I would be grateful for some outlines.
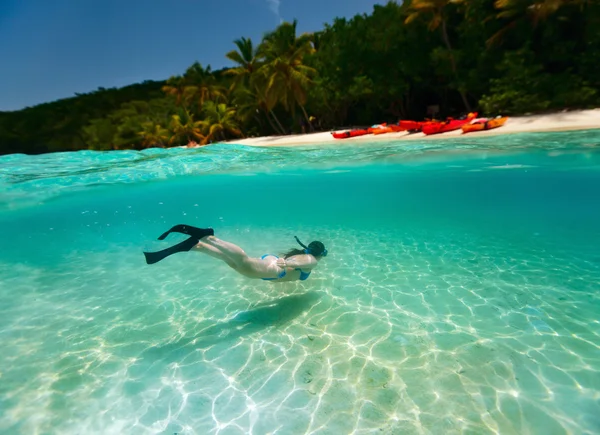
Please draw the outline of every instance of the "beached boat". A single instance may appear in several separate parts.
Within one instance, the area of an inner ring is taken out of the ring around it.
[[[441,122],[434,120],[420,121],[404,120],[400,120],[397,124],[393,124],[388,127],[392,128],[395,132],[405,131],[414,132],[418,132],[422,131],[423,127],[431,124]]]
[[[422,132],[426,135],[438,134],[441,133],[448,132],[460,129],[464,125],[470,123],[477,115],[477,113],[470,113],[466,119],[457,120],[449,118],[449,120],[442,122],[432,122],[428,123],[422,127]]]
[[[487,119],[489,118],[476,119],[472,120],[471,123],[463,125],[462,128],[463,133],[488,130],[493,129],[500,127],[504,125],[508,118],[509,117],[497,117],[499,118]]]
[[[368,133],[371,134],[372,134],[376,131],[382,128],[386,128],[387,127],[387,123],[380,123],[382,124],[377,124],[373,125],[369,128],[368,129]]]
[[[399,130],[396,131],[404,131],[421,130],[422,127],[424,123],[422,122],[407,120],[400,120],[397,125],[399,129]]]
[[[378,130],[388,128],[386,123],[382,123],[380,124],[376,124],[366,129],[356,129],[343,132],[332,132],[333,137],[337,139],[342,139],[360,136],[368,134],[379,134],[383,132]]]
[[[337,139],[342,139],[360,136],[365,135],[370,133],[368,129],[354,129],[356,130],[351,130],[343,132],[332,132],[333,137]]]
[[[392,126],[384,126],[374,129],[372,129],[372,133],[375,135],[376,135],[393,132],[395,131]]]

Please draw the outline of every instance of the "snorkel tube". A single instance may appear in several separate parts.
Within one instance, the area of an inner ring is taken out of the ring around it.
[[[306,254],[310,254],[316,257],[320,256],[324,257],[327,256],[328,251],[327,250],[321,242],[312,242],[307,246],[301,242],[297,236],[294,236],[298,244],[303,248],[304,248],[304,253]],[[311,248],[310,245],[316,245]],[[321,248],[323,249],[318,249]]]
[[[306,250],[311,250],[306,245],[301,242],[297,236],[294,236],[294,237],[298,244]]]

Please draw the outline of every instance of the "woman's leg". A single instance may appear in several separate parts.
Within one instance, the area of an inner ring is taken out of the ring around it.
[[[239,247],[232,243],[221,240],[213,236],[208,236],[202,238],[196,247],[209,255],[222,260],[239,273],[250,278],[254,278],[275,277],[282,272],[277,267],[272,264],[268,264],[259,259],[251,258]]]
[[[224,241],[219,239],[214,236],[208,236],[203,238],[201,242],[213,248],[228,258],[233,262],[239,267],[248,259],[248,255],[238,246],[232,243]]]
[[[204,253],[212,257],[223,261],[229,265],[229,266],[235,270],[237,270],[236,263],[231,260],[230,258],[214,247],[207,244],[201,241],[195,245],[193,249]]]

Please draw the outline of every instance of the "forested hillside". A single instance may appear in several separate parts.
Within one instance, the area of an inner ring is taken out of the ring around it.
[[[375,7],[371,14],[336,20],[314,34],[298,34],[296,23],[283,23],[258,42],[242,37],[232,43],[232,51],[223,54],[236,66],[217,71],[195,62],[182,74],[161,82],[148,81],[118,89],[103,89],[13,112],[0,112],[0,153],[34,153],[87,149],[101,150],[183,145],[193,141],[201,144],[251,135],[286,134],[314,129],[327,130],[347,125],[369,125],[377,122],[425,118],[428,106],[439,105],[438,118],[475,110],[488,115],[505,114],[510,115],[570,108],[596,107],[600,102],[600,0],[414,0]]]

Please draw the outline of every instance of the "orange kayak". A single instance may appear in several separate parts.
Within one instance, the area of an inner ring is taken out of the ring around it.
[[[378,128],[372,130],[372,133],[376,135],[381,134],[393,132],[396,131],[390,126],[387,126]]]
[[[368,128],[368,133],[374,133],[375,130],[379,130],[378,129],[387,127],[387,123],[381,123]]]
[[[499,118],[480,120],[476,120],[474,123],[470,124],[463,125],[462,128],[463,133],[488,130],[500,127],[504,125],[508,118],[509,117],[503,117]]]

